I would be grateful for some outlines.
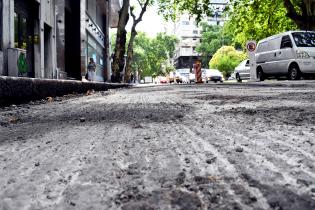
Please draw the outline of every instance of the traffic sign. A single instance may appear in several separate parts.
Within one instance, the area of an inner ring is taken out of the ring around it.
[[[249,40],[251,41],[247,41],[246,44],[247,54],[249,59],[250,71],[250,80],[255,81],[257,79],[256,72],[256,63],[255,56],[256,48],[257,44],[256,46],[256,41]]]
[[[247,50],[250,52],[255,52],[256,48],[256,42],[254,41],[248,41],[246,45]]]

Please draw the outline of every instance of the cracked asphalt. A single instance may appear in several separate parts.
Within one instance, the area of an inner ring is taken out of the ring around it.
[[[0,209],[77,209],[168,210],[172,209],[185,210],[204,210],[208,209],[225,210],[264,210],[304,210],[315,209],[315,86],[311,80],[307,82],[273,82],[240,84],[168,85],[123,89],[105,92],[100,92],[90,95],[73,95],[0,108]]]

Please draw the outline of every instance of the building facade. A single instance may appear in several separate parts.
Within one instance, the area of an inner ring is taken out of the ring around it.
[[[1,28],[0,43],[0,75],[5,76],[58,79],[71,79],[80,80],[84,77],[89,58],[93,58],[96,63],[96,81],[106,81],[109,77],[108,62],[110,53],[109,50],[109,43],[108,28],[115,25],[111,20],[116,20],[120,9],[119,0],[21,0],[0,0],[0,10],[2,14],[0,21]]]
[[[196,47],[199,45],[201,38],[201,27],[197,25],[197,24],[194,18],[187,14],[182,14],[177,20],[174,27],[174,35],[180,40],[176,46],[176,50],[174,58],[174,64],[176,69],[184,68],[188,68],[192,69],[194,63],[198,60],[202,60],[201,55],[196,51]],[[223,12],[229,0],[211,0],[210,2],[213,12],[213,16],[203,18],[202,22],[206,22],[210,25],[223,25],[226,20],[227,19],[223,16]],[[206,63],[202,65],[207,65]]]

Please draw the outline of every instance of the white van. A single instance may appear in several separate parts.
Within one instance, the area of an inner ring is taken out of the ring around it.
[[[257,75],[258,79],[262,81],[270,76],[281,76],[285,75],[289,78],[287,79],[296,80],[300,79],[302,74],[315,74],[315,31],[290,31],[261,40],[258,42],[257,49],[255,56],[257,65]]]

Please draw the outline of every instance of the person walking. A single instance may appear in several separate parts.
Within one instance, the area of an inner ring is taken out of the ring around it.
[[[88,80],[90,81],[94,81],[95,79],[96,64],[95,63],[93,58],[90,58],[90,61],[87,67],[88,71]]]

